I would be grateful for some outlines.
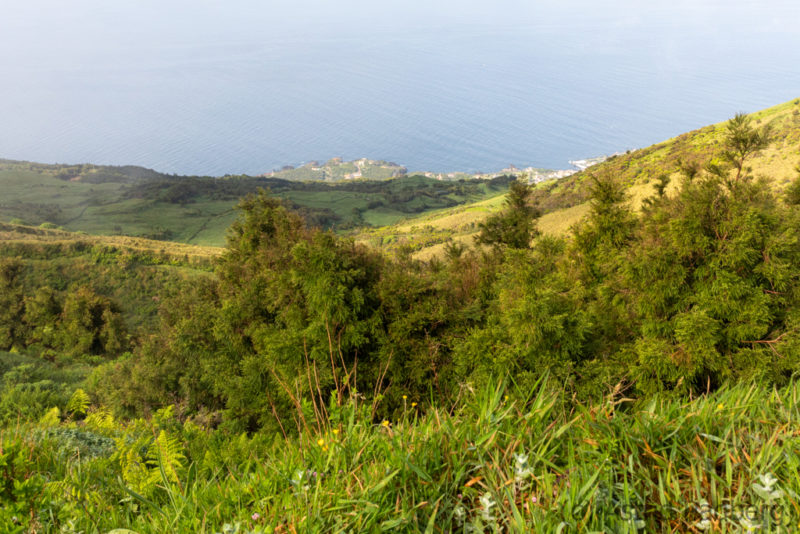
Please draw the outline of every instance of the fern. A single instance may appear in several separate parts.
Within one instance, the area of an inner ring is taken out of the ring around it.
[[[182,446],[178,440],[169,436],[162,430],[148,451],[148,463],[151,467],[150,472],[150,481],[156,483],[160,481],[179,484],[179,471],[182,470],[185,457],[182,451]]]
[[[136,492],[146,496],[150,496],[155,488],[155,482],[151,481],[150,471],[141,452],[148,449],[148,441],[152,439],[146,436],[139,437],[138,439],[132,439],[129,433],[116,439],[116,449],[111,459],[118,463],[123,480],[125,484]]]
[[[87,427],[94,430],[110,432],[115,429],[115,421],[113,415],[108,410],[101,408],[87,416],[84,422]]]
[[[90,403],[90,399],[87,393],[83,389],[77,388],[68,402],[66,409],[68,412],[74,415],[86,415]]]
[[[53,407],[45,413],[46,414],[40,418],[39,423],[42,427],[46,427],[46,428],[58,426],[60,422],[60,417],[61,413],[58,407]]]

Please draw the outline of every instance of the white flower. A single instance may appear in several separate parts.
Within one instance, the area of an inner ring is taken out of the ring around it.
[[[770,487],[774,486],[778,479],[774,477],[775,476],[770,473],[765,474],[767,475],[759,475],[759,478],[761,482],[764,486]]]

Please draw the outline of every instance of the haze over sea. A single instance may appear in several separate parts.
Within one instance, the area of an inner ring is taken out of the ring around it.
[[[168,173],[192,174],[261,173],[281,166],[334,157],[386,159],[422,171],[494,171],[509,165],[566,168],[569,160],[645,146],[712,122],[800,97],[800,4],[795,0],[757,1],[486,1],[233,1],[33,0],[0,6],[0,157],[46,162],[144,165]]]

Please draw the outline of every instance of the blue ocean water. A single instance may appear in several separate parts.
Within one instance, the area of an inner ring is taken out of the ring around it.
[[[386,159],[415,170],[446,171],[493,171],[509,165],[566,168],[569,160],[645,146],[704,125],[800,97],[800,4],[795,1],[571,1],[549,2],[498,1],[387,2],[171,1],[34,0],[0,8],[0,157],[46,162],[135,164],[179,174],[262,173],[281,166],[334,157]]]

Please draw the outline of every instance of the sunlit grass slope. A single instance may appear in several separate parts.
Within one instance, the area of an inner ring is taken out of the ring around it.
[[[0,223],[0,246],[6,255],[11,255],[9,251],[14,249],[43,250],[57,248],[70,248],[74,249],[105,248],[132,253],[140,253],[152,255],[160,255],[167,259],[174,257],[201,262],[205,260],[210,260],[220,255],[224,250],[219,247],[206,247],[181,243],[124,236],[103,236],[72,232],[56,228],[38,227]]]
[[[536,189],[536,198],[544,212],[539,222],[539,228],[543,233],[563,235],[588,212],[586,200],[589,174],[610,174],[628,185],[630,206],[638,210],[643,199],[653,194],[652,181],[662,174],[671,175],[673,187],[677,180],[681,162],[697,162],[703,164],[715,158],[720,150],[725,133],[725,121],[689,132],[655,145],[614,157],[587,170],[563,179],[539,184]],[[396,247],[405,243],[421,260],[440,255],[447,241],[471,243],[477,232],[477,225],[489,215],[502,208],[502,195],[489,200],[409,219],[393,226],[363,233],[358,238],[374,244],[388,242]],[[796,174],[795,170],[800,162],[800,98],[751,114],[756,127],[770,126],[773,134],[771,146],[749,162],[756,177],[765,177],[778,189],[783,189]]]
[[[30,295],[38,288],[44,287],[57,291],[70,291],[82,286],[92,287],[96,292],[112,298],[118,305],[130,333],[156,329],[161,299],[183,290],[184,284],[193,284],[200,278],[213,278],[214,260],[224,249],[120,236],[97,236],[54,229],[0,223],[0,260],[20,261],[23,266],[23,284]]]
[[[457,407],[433,406],[421,413],[414,398],[391,421],[371,422],[369,406],[333,408],[331,420],[323,426],[303,428],[299,437],[230,435],[178,420],[168,408],[147,421],[118,422],[105,410],[89,410],[76,394],[63,410],[53,409],[36,425],[18,426],[2,434],[0,479],[20,481],[7,491],[0,518],[19,530],[58,531],[106,532],[123,527],[140,534],[171,532],[217,533],[364,532],[651,532],[793,532],[800,518],[800,461],[796,437],[800,430],[800,387],[795,383],[780,391],[744,384],[689,402],[659,398],[632,406],[618,395],[590,407],[573,404],[569,410],[549,388],[526,392],[487,387],[476,393],[466,392]]]

